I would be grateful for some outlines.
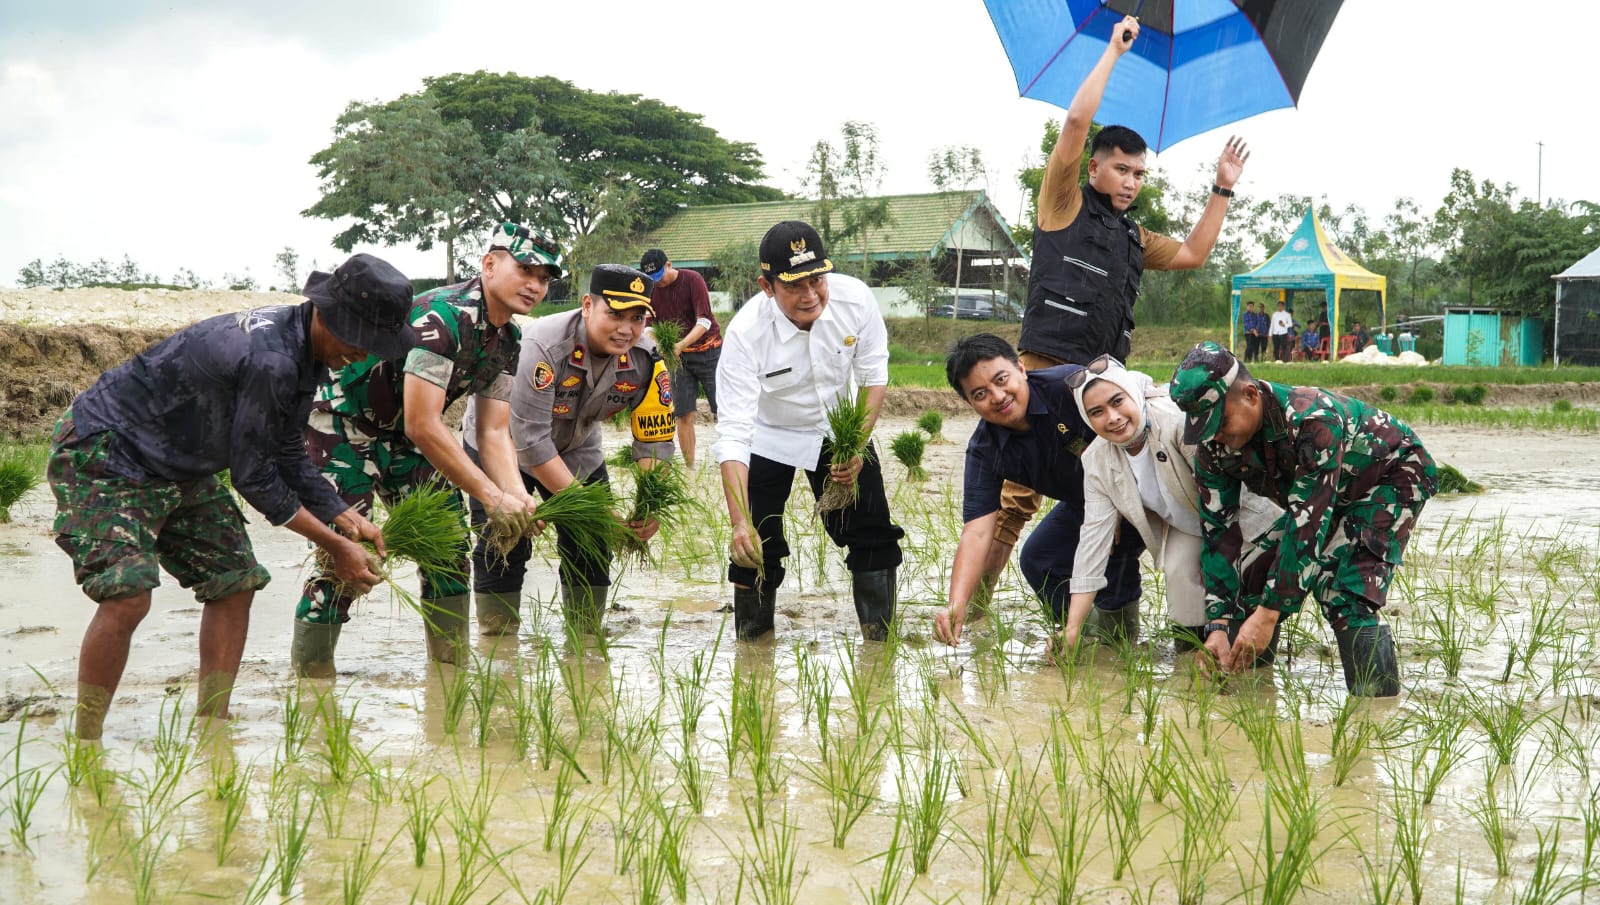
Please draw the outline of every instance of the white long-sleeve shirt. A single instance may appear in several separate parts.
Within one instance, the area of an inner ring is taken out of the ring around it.
[[[828,279],[829,302],[809,331],[799,330],[782,312],[775,300],[762,292],[747,302],[727,325],[717,371],[718,439],[712,451],[718,462],[735,461],[748,465],[751,453],[808,470],[816,467],[827,428],[825,408],[859,387],[883,386],[888,382],[888,344],[885,324],[870,290],[861,280],[832,272]]]

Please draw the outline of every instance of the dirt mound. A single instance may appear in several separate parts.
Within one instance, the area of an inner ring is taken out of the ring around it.
[[[103,325],[39,328],[0,323],[0,347],[6,350],[0,361],[0,430],[10,439],[34,440],[43,437],[75,395],[88,387],[105,371],[125,361],[138,352],[171,334],[170,328],[122,329]]]

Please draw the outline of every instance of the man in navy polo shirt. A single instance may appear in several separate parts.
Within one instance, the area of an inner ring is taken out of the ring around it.
[[[1038,524],[1023,547],[1018,565],[1054,622],[1060,623],[1069,609],[1071,572],[1083,516],[1083,473],[1079,455],[1096,436],[1078,415],[1067,380],[1082,367],[1064,364],[1026,373],[1011,345],[994,334],[981,333],[956,341],[947,358],[947,380],[982,419],[969,441],[965,464],[962,531],[952,569],[947,609],[935,617],[934,638],[953,645],[959,641],[970,601],[985,579],[985,566],[1001,513],[1001,486],[1008,480],[1056,500],[1056,507]],[[1139,556],[1144,547],[1138,533],[1128,525],[1113,548],[1106,572],[1107,586],[1098,592],[1088,628],[1102,634],[1134,634],[1140,590]]]

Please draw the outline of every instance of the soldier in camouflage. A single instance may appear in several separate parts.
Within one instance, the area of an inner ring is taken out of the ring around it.
[[[1240,668],[1265,648],[1279,618],[1297,613],[1308,590],[1316,597],[1337,639],[1347,688],[1352,695],[1382,697],[1399,694],[1399,677],[1392,632],[1378,615],[1418,514],[1437,488],[1437,466],[1412,429],[1392,416],[1357,400],[1314,387],[1292,387],[1254,379],[1231,353],[1208,341],[1192,349],[1174,372],[1171,398],[1188,414],[1183,441],[1198,444],[1195,462],[1204,542],[1201,565],[1206,589],[1205,643],[1224,669]],[[1236,515],[1241,485],[1280,504],[1286,512],[1252,551],[1244,552]]]
[[[524,334],[517,377],[511,393],[511,434],[525,488],[546,497],[576,482],[609,483],[601,448],[600,424],[623,411],[632,411],[632,458],[646,468],[667,467],[674,450],[674,421],[670,376],[655,353],[654,341],[643,336],[646,318],[652,314],[650,278],[631,267],[608,264],[595,267],[580,310],[539,319]],[[519,624],[519,602],[531,546],[526,539],[504,557],[491,553],[481,535],[473,555],[474,587],[478,600],[479,628],[485,634],[515,633]],[[557,527],[561,599],[566,617],[583,630],[598,629],[610,585],[610,550],[581,550]],[[629,525],[641,542],[648,542],[660,527],[654,521]],[[471,439],[478,415],[476,401],[470,403],[463,424],[463,434]],[[475,527],[487,523],[487,512],[474,500],[471,515]],[[477,456],[469,438],[468,453]]]
[[[521,226],[502,224],[491,233],[479,278],[425,292],[414,300],[409,317],[417,342],[400,358],[371,357],[350,364],[321,386],[303,440],[312,460],[346,503],[369,514],[375,495],[391,505],[425,484],[443,478],[486,507],[517,515],[534,505],[519,477],[508,431],[510,390],[517,368],[520,333],[512,315],[530,313],[562,272],[558,247]],[[292,657],[299,675],[331,677],[340,629],[356,596],[326,573],[307,581],[297,609]],[[440,662],[457,662],[464,639],[471,594],[465,582],[468,549],[463,545],[455,574],[422,574],[422,603],[429,656]],[[476,446],[481,459],[472,461],[442,417],[455,400],[470,394],[478,399]]]
[[[373,354],[402,354],[414,340],[405,318],[410,305],[410,283],[382,260],[358,254],[332,273],[313,273],[305,287],[306,302],[213,317],[187,328],[107,373],[73,402],[56,427],[47,475],[58,505],[55,527],[58,544],[73,560],[77,582],[98,607],[83,639],[78,668],[79,700],[74,730],[81,739],[98,739],[127,661],[133,632],[147,614],[162,566],[203,604],[200,628],[200,713],[225,716],[244,645],[251,602],[270,576],[254,557],[240,508],[217,474],[228,469],[234,489],[273,524],[286,526],[322,548],[339,580],[363,592],[380,579],[370,568],[363,540],[384,552],[382,533],[359,512],[340,500],[316,472],[299,440],[316,385],[328,370]]]

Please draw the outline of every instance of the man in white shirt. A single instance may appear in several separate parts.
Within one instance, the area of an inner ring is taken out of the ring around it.
[[[1279,361],[1286,361],[1290,359],[1289,334],[1293,324],[1293,315],[1287,311],[1285,302],[1280,300],[1277,309],[1271,317],[1270,326],[1270,333],[1274,358]]]
[[[770,228],[760,244],[761,292],[748,301],[727,325],[716,379],[719,392],[719,438],[713,449],[721,470],[732,530],[728,578],[735,586],[735,626],[740,640],[756,639],[772,630],[777,589],[784,579],[783,561],[789,551],[782,529],[782,513],[792,487],[795,468],[804,470],[814,495],[820,497],[827,482],[857,482],[859,496],[851,506],[819,515],[833,543],[846,548],[854,601],[864,637],[884,641],[894,614],[896,570],[903,557],[898,540],[905,534],[890,518],[879,460],[873,451],[842,466],[831,466],[825,408],[864,389],[868,412],[867,433],[875,426],[886,390],[889,358],[885,325],[871,292],[861,280],[835,273],[818,234],[808,223],[787,220]],[[760,537],[759,555],[752,534]]]

